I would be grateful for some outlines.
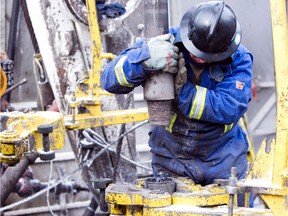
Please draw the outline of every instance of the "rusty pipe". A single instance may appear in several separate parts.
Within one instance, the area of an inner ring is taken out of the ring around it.
[[[34,163],[38,156],[36,153],[31,153],[26,155],[25,155],[23,159],[15,166],[13,167],[9,167],[5,170],[4,174],[0,177],[0,182],[1,184],[0,189],[1,193],[1,197],[0,202],[1,200],[1,206],[2,206],[9,195],[14,189],[19,179],[21,178],[28,167],[29,165]]]
[[[6,89],[3,95],[4,95],[11,92],[12,91],[22,85],[26,83],[27,81],[26,77],[25,79],[24,77],[21,81]]]

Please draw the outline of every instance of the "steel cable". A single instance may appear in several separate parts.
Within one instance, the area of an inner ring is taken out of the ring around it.
[[[116,156],[114,164],[114,168],[113,179],[115,183],[116,181],[116,180],[119,175],[119,167],[120,157],[122,149],[123,141],[123,137],[121,138],[119,138],[117,143],[116,150]],[[127,96],[125,100],[125,103],[123,109],[128,109],[130,104],[131,100],[133,94],[130,92]],[[120,130],[119,132],[120,137],[125,131],[126,124],[121,124]]]

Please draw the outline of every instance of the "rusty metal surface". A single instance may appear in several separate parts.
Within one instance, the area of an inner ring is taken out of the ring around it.
[[[68,12],[70,12],[72,16],[75,20],[80,22],[87,26],[88,26],[88,18],[87,9],[85,4],[84,1],[80,0],[64,0],[63,3],[65,7],[66,7]]]
[[[175,192],[176,186],[175,180],[173,178],[167,177],[150,177],[152,178],[148,178],[145,180],[146,188],[152,190],[159,190],[167,192],[170,194],[173,194],[171,193]]]
[[[149,116],[149,121],[150,125],[157,126],[162,126],[160,125],[169,126],[171,119],[171,110],[172,104],[171,100],[148,100],[147,103],[148,110]]]
[[[64,96],[67,92],[71,92],[71,89],[77,80],[82,78],[85,71],[85,65],[77,38],[78,37],[72,20],[68,19],[62,4],[60,1],[35,0],[37,1],[27,1],[27,6],[35,34],[47,73],[48,78],[52,86],[51,86],[60,111],[65,113],[65,103]]]
[[[159,72],[159,71],[149,75],[146,80],[145,83],[144,90],[145,88],[144,95],[144,99],[147,100],[159,100],[157,101],[164,100],[169,100],[174,99],[175,95],[174,94],[174,75],[170,73],[162,72],[163,71]]]
[[[10,193],[11,193],[19,179],[23,174],[26,170],[29,165],[34,163],[38,155],[34,153],[27,155],[22,159],[20,163],[19,163],[14,167],[10,167],[6,169],[4,173],[0,178],[1,185],[0,189],[1,193],[1,197],[0,202],[1,200],[1,205],[2,207],[4,203]]]

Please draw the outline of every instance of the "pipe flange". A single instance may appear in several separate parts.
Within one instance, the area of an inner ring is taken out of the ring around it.
[[[38,153],[41,160],[46,161],[47,161],[55,159],[55,151],[49,150],[51,151],[44,151],[44,149],[38,149],[37,152]]]
[[[176,183],[174,179],[175,178],[167,177],[150,177],[152,178],[147,178],[145,181],[145,188],[154,191],[160,191],[167,192],[170,194],[172,194],[176,189]]]

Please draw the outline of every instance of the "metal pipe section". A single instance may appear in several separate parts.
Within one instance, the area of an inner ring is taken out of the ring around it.
[[[237,171],[236,167],[232,167],[231,170],[231,177],[230,175],[229,180],[228,187],[232,187],[232,189],[236,187],[237,181],[237,176],[236,178]],[[230,189],[229,194],[229,199],[228,212],[228,216],[233,216],[234,200],[235,193],[234,193],[235,191],[234,190],[232,194]]]
[[[14,189],[18,181],[22,176],[24,172],[25,172],[29,165],[34,163],[38,156],[36,153],[32,153],[28,155],[25,155],[23,159],[14,167],[8,167],[0,178],[1,188],[0,186],[1,196],[0,202],[1,200],[1,206],[2,206],[9,195]]]
[[[27,81],[26,77],[25,79],[24,77],[21,81],[6,89],[3,95],[4,95],[11,92],[12,91],[22,85],[26,83]]]
[[[161,125],[168,126],[170,123],[170,114],[172,105],[172,101],[175,97],[174,92],[174,76],[169,73],[161,71],[156,71],[150,73],[147,78],[144,87],[144,98],[147,102],[149,117],[149,123],[156,126]],[[148,0],[144,2],[144,23],[145,27],[144,32],[144,37],[149,38],[168,33],[168,0]]]
[[[48,213],[50,213],[49,207],[47,206],[42,206],[44,207],[39,206],[34,208],[19,209],[5,212],[5,216],[17,216],[24,215],[22,216],[29,215],[35,215],[33,214],[42,215]],[[88,200],[86,201],[80,201],[71,203],[67,203],[66,207],[64,207],[68,210],[71,210],[72,213],[72,210],[79,211],[80,208],[81,210],[87,207],[88,206],[90,201]],[[62,207],[59,205],[54,205],[50,206],[50,208],[52,211],[56,213],[61,210]]]

